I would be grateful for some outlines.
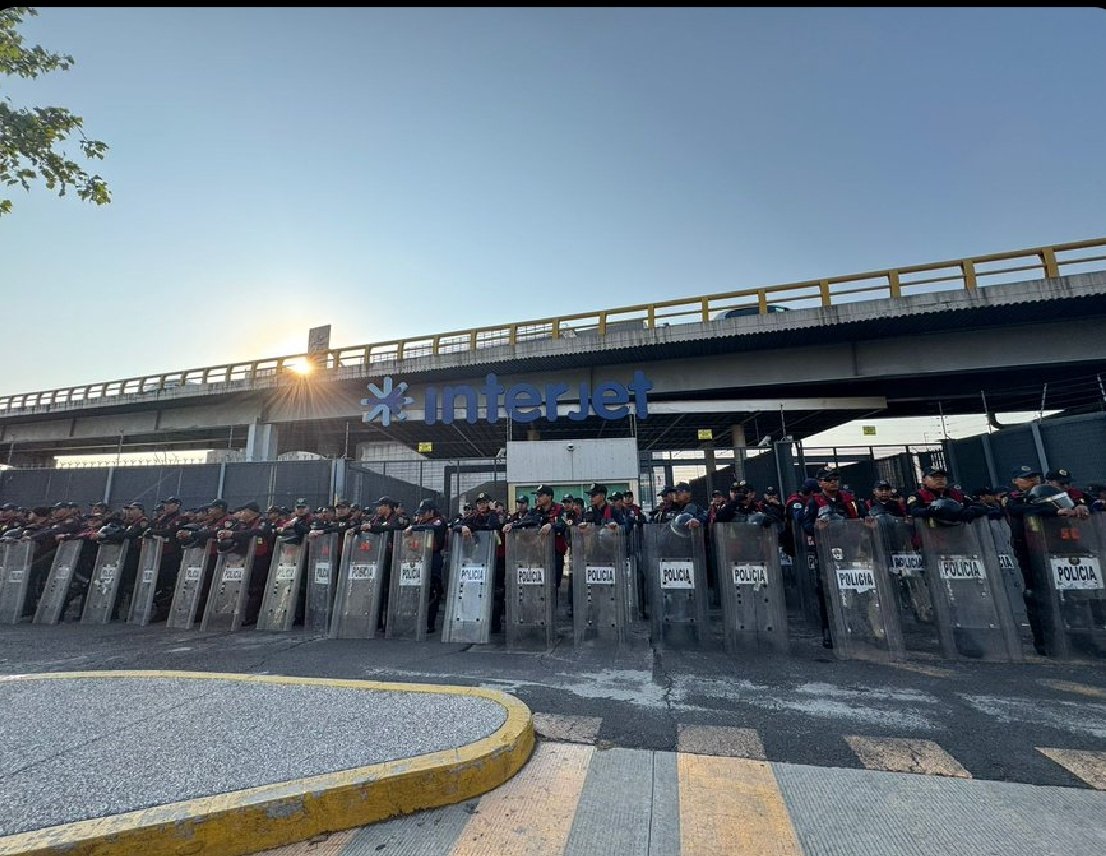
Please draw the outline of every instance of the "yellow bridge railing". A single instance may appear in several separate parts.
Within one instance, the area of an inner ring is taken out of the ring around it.
[[[151,394],[173,389],[244,382],[247,387],[263,379],[296,376],[296,368],[309,364],[314,371],[349,367],[374,368],[375,364],[413,358],[453,354],[503,346],[513,347],[526,342],[603,336],[626,330],[640,330],[686,323],[707,323],[728,313],[753,315],[793,309],[833,306],[867,300],[890,299],[936,291],[968,290],[1039,278],[1053,279],[1068,274],[1099,270],[1106,259],[1106,237],[954,260],[699,296],[464,330],[302,354],[205,367],[43,391],[0,396],[0,416],[125,396]]]

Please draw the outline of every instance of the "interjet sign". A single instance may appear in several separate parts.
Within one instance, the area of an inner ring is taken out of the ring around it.
[[[457,420],[460,407],[464,409],[464,420],[471,424],[477,423],[482,409],[488,422],[496,422],[504,415],[515,422],[528,423],[544,418],[550,422],[558,420],[558,404],[562,398],[570,396],[578,402],[577,409],[567,412],[569,421],[583,422],[593,414],[604,420],[619,420],[629,415],[631,403],[637,418],[646,419],[648,415],[648,393],[653,386],[642,372],[636,370],[628,386],[613,380],[592,385],[584,381],[571,388],[566,384],[550,383],[541,387],[526,383],[504,387],[493,372],[487,375],[483,386],[462,385],[426,388],[423,408],[425,425],[450,424]],[[361,404],[370,409],[363,414],[363,422],[372,422],[378,417],[384,426],[390,425],[392,420],[406,421],[405,407],[416,403],[413,397],[406,395],[408,386],[404,381],[396,385],[391,377],[384,377],[381,386],[369,384],[367,388],[373,397],[361,400]]]

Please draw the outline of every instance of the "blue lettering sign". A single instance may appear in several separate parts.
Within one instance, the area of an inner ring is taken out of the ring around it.
[[[478,422],[482,402],[488,423],[498,422],[502,415],[521,423],[531,423],[543,417],[551,423],[557,420],[560,401],[569,391],[569,387],[559,383],[546,384],[543,389],[525,382],[504,388],[494,373],[488,373],[482,387],[459,385],[426,388],[424,396],[424,420],[426,424],[451,424],[459,418],[473,424]],[[648,417],[648,392],[654,387],[642,371],[635,371],[628,385],[609,380],[597,383],[593,389],[588,382],[579,383],[574,391],[579,406],[567,413],[569,421],[583,422],[593,415],[608,421],[621,419],[629,415],[631,405],[638,420]],[[408,388],[405,382],[394,388],[392,378],[386,377],[381,388],[372,383],[367,387],[375,398],[363,399],[362,405],[373,408],[363,415],[363,421],[370,422],[379,416],[383,421],[404,419],[403,408],[415,401],[402,393]]]

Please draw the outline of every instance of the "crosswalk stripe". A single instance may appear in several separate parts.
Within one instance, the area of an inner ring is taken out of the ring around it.
[[[677,729],[677,751],[683,753],[746,758],[754,760],[766,760],[764,747],[757,731],[752,729],[724,726],[711,726],[678,724]]]
[[[1063,691],[1082,695],[1095,698],[1106,698],[1106,689],[1102,688],[1068,681],[1048,679],[1043,679],[1038,682],[1046,687]]]
[[[593,856],[599,852],[607,856],[643,856],[648,851],[650,826],[654,799],[653,783],[654,773],[653,753],[627,749],[611,749],[598,752],[593,756],[565,850],[565,856]],[[675,781],[670,789],[675,794]]]
[[[1106,790],[1106,752],[1037,747],[1037,751],[1064,767],[1076,776],[1097,790]]]
[[[678,758],[681,856],[717,856],[720,852],[740,854],[744,856],[802,856],[802,852],[783,797],[771,767],[766,763],[746,759],[680,754]]]
[[[508,782],[481,798],[475,813],[464,827],[452,851],[452,856],[530,856],[551,856],[563,853],[583,788],[589,764],[595,751],[593,747],[560,743],[544,743],[538,746],[528,764]]]
[[[591,717],[567,715],[534,713],[532,717],[535,731],[539,736],[549,740],[578,743],[595,743],[602,721],[601,717]]]
[[[890,662],[886,665],[899,669],[939,678],[949,678],[955,673],[948,669],[939,667],[915,663],[897,662]]]
[[[972,778],[970,773],[957,761],[936,743],[926,739],[876,738],[846,734],[845,739],[866,769],[965,778]]]

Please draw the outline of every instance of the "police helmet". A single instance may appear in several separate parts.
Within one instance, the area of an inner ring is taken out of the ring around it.
[[[682,537],[690,537],[689,523],[695,519],[695,515],[685,512],[674,517],[670,523],[670,528],[673,533]]]
[[[1030,500],[1038,504],[1051,503],[1059,509],[1070,509],[1074,507],[1074,502],[1067,492],[1052,485],[1042,484],[1031,489],[1028,495]]]
[[[962,522],[963,505],[958,501],[949,497],[941,497],[931,502],[928,507],[934,520],[943,525],[953,525]]]
[[[98,534],[101,539],[107,539],[118,538],[122,533],[126,531],[126,527],[114,522],[103,525],[98,531]]]
[[[434,500],[428,498],[422,500],[417,507],[417,512],[420,514],[438,511],[437,506]]]

